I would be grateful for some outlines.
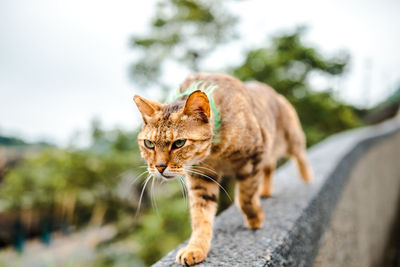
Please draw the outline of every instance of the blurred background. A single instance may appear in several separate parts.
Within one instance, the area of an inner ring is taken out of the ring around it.
[[[298,112],[310,146],[337,132],[379,122],[395,115],[400,104],[400,37],[398,33],[400,2],[394,0],[372,1],[268,1],[257,0],[203,1],[187,0],[118,1],[1,0],[0,8],[0,266],[149,266],[190,236],[189,212],[184,190],[179,181],[161,184],[155,179],[144,185],[146,165],[140,158],[136,137],[142,120],[132,100],[134,94],[161,101],[174,92],[186,75],[196,71],[229,73],[242,80],[256,80],[267,83],[289,99]],[[221,194],[220,211],[232,203],[225,194]],[[233,186],[226,181],[223,185],[233,198]]]

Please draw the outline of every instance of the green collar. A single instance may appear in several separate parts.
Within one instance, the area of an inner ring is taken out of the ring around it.
[[[220,112],[217,110],[214,99],[212,95],[212,94],[216,88],[217,90],[218,86],[216,85],[210,85],[206,86],[207,82],[201,81],[194,81],[185,91],[177,93],[174,98],[175,100],[180,98],[184,96],[188,96],[192,93],[197,90],[204,92],[207,96],[209,100],[210,107],[212,111],[214,118],[214,126],[213,143],[217,142],[218,140],[216,136],[217,132],[221,125],[221,119]]]

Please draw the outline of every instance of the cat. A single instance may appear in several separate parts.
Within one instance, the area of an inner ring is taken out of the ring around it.
[[[259,198],[271,196],[273,189],[272,176],[278,159],[286,156],[295,158],[302,179],[307,182],[312,181],[312,172],[306,154],[306,141],[296,111],[284,97],[265,84],[258,82],[248,82],[244,83],[229,75],[200,73],[191,75],[180,85],[179,93],[175,101],[169,104],[163,104],[135,95],[134,100],[142,116],[144,124],[138,136],[138,141],[142,157],[148,162],[148,171],[156,177],[167,180],[184,174],[187,183],[190,207],[192,234],[187,246],[179,250],[176,257],[177,262],[186,265],[191,265],[204,261],[210,248],[213,222],[216,211],[221,177],[225,174],[236,176],[236,203],[243,213],[247,226],[251,229],[261,228],[264,217]]]

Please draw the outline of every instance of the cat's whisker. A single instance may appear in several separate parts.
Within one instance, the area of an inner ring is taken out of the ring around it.
[[[146,179],[140,195],[139,202],[136,213],[135,217],[137,217],[139,213],[140,209],[143,196],[145,189],[147,185],[147,184],[152,177],[152,175],[149,175]]]
[[[207,168],[203,166],[199,166],[195,165],[197,166],[193,166],[190,168],[197,169],[202,169],[207,170],[214,173],[214,174],[218,175],[218,174],[215,170],[208,168]]]
[[[132,180],[129,182],[129,187],[130,187],[139,179],[145,174],[149,172],[146,170],[144,171],[140,174],[139,175],[139,176],[134,177],[132,176],[128,179]]]
[[[201,162],[201,166],[202,165],[206,167],[210,168],[211,171],[212,167],[211,165],[210,167],[210,165],[203,162]]]
[[[231,202],[232,200],[228,193],[223,187],[223,186],[214,179],[207,175],[198,171],[194,171],[193,169],[186,169],[186,168],[184,169],[190,173],[192,173],[200,175],[205,177],[216,183],[225,193],[228,197]]]
[[[130,169],[129,169],[120,173],[121,174],[116,175],[116,178],[120,178],[125,175],[135,170],[134,169],[134,168]]]
[[[181,178],[179,177],[178,176],[178,181],[180,188],[180,190],[182,194],[182,196],[185,202],[185,206],[186,204],[186,200],[183,187]]]
[[[185,190],[186,197],[188,194],[188,190],[186,182],[184,179],[184,175],[180,175],[182,176],[179,176],[184,186]]]
[[[154,189],[154,183],[155,179],[154,176],[150,176],[152,177],[152,182],[151,186],[150,197],[153,208],[154,209],[155,209],[158,216],[159,216],[159,213],[156,200],[155,198]]]
[[[130,173],[136,169],[133,168],[131,169],[129,169],[122,172],[116,175],[115,175],[113,179],[119,179]],[[131,179],[130,177],[129,179]]]
[[[147,181],[147,179],[151,179],[153,175],[152,174],[148,172],[148,176],[142,183],[143,186]]]
[[[181,194],[182,192],[182,197],[185,198],[184,194],[183,189],[182,181],[180,177],[178,177],[178,182],[180,186]]]
[[[184,186],[186,199],[187,199],[188,201],[189,198],[189,192],[188,187],[184,178],[184,176],[181,176],[181,179]],[[187,205],[188,205],[189,207],[188,202],[187,200]]]
[[[185,182],[182,177],[184,176],[178,176],[179,180],[181,184],[182,192],[183,197],[185,201],[185,205],[188,206],[188,200],[187,202],[188,197],[187,190],[187,186]]]

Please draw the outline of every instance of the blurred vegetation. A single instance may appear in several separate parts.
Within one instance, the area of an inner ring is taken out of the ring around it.
[[[146,178],[145,165],[141,158],[136,139],[137,132],[103,131],[95,121],[92,128],[92,141],[88,148],[82,149],[73,148],[64,149],[44,147],[41,152],[28,156],[18,166],[7,172],[0,186],[0,212],[20,214],[22,219],[28,214],[34,213],[42,219],[40,223],[46,223],[49,217],[54,228],[60,230],[58,226],[65,225],[73,229],[79,229],[86,226],[96,226],[107,223],[115,223],[118,233],[114,240],[102,245],[101,248],[107,245],[107,249],[100,249],[94,264],[100,266],[114,266],[133,259],[144,266],[152,263],[189,236],[189,218],[187,204],[182,198],[181,186],[176,182],[164,184],[160,190],[159,181],[149,181],[141,203],[140,211],[137,210],[144,179],[136,178]],[[129,251],[120,248],[118,244],[125,244]]]
[[[34,145],[43,146],[53,146],[53,144],[44,141],[32,143],[29,143],[25,141],[20,138],[9,136],[4,136],[0,135],[0,146],[36,146]]]
[[[105,131],[95,121],[92,128],[92,141],[88,148],[80,149],[73,147],[66,149],[48,147],[26,159],[15,168],[7,172],[0,188],[0,210],[21,214],[30,210],[66,223],[75,228],[106,223],[114,223],[118,230],[115,237],[99,246],[97,257],[88,265],[101,266],[145,266],[153,263],[189,236],[190,225],[187,206],[182,198],[181,186],[177,181],[161,185],[150,180],[144,193],[140,212],[135,216],[143,184],[145,167],[140,155],[136,140],[137,132]],[[274,36],[268,44],[245,52],[243,62],[235,66],[226,66],[225,71],[245,81],[256,80],[267,83],[290,100],[298,112],[307,136],[308,145],[314,144],[334,133],[361,125],[357,109],[332,97],[332,88],[316,92],[309,83],[313,74],[319,74],[325,77],[340,77],[345,71],[350,57],[344,53],[328,58],[322,56],[318,50],[304,43],[305,28],[298,28],[293,31]],[[156,86],[166,92],[171,89],[165,83],[163,77],[171,63],[192,71],[207,71],[202,64],[217,48],[239,37],[236,30],[237,17],[230,13],[220,0],[207,1],[183,0],[162,0],[157,5],[149,32],[132,38],[133,47],[142,55],[132,65],[131,71],[134,82],[145,88]],[[232,203],[221,193],[223,208]],[[231,184],[224,182],[224,186],[232,193]]]
[[[167,63],[173,62],[179,65],[182,65],[194,71],[200,71],[202,61],[214,51],[219,46],[237,37],[235,27],[238,18],[227,12],[221,0],[163,0],[158,2],[156,9],[155,15],[151,20],[151,28],[149,32],[145,34],[132,37],[132,42],[133,48],[138,50],[142,56],[132,64],[131,72],[134,82],[143,86],[147,86],[156,85],[166,90],[170,89],[164,84],[162,74],[166,71]]]
[[[4,136],[0,136],[0,145],[5,146],[20,146],[27,145],[27,143],[23,140],[19,138],[13,137]]]

